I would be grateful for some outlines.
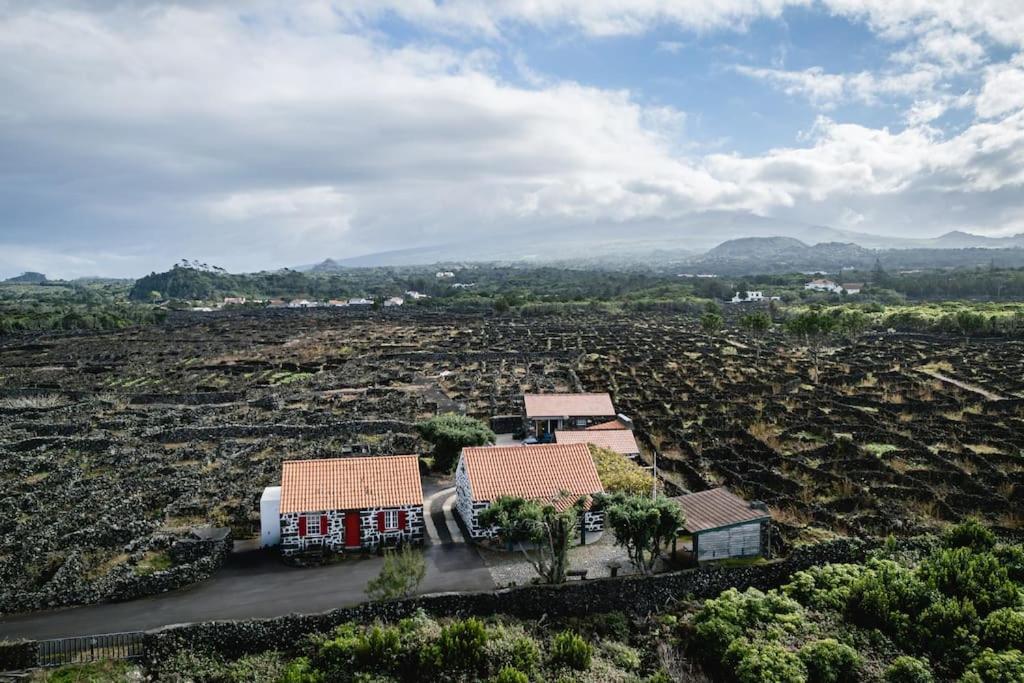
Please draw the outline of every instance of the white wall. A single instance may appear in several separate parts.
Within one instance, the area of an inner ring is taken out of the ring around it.
[[[261,497],[260,504],[261,530],[261,547],[269,547],[279,545],[281,541],[280,510],[281,487],[266,487]]]

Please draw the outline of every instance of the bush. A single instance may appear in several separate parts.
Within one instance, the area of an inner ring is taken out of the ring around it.
[[[981,631],[982,635],[982,644],[995,650],[1002,650],[1015,649],[1024,650],[1024,609],[1003,608],[990,613],[984,620]]]
[[[755,626],[772,625],[795,631],[803,622],[803,612],[799,603],[776,591],[765,593],[751,587],[742,593],[732,588],[722,593],[718,598],[707,600],[694,619],[694,633],[695,643],[703,655],[717,664],[733,641],[744,635],[747,629]]]
[[[485,424],[472,418],[454,413],[447,413],[417,424],[416,428],[421,437],[434,445],[434,467],[439,471],[450,472],[454,467],[462,448],[469,446],[482,446],[494,443],[496,436]]]
[[[933,683],[934,678],[927,663],[914,657],[906,656],[900,656],[894,660],[884,673],[884,680],[888,683]]]
[[[494,628],[489,632],[485,655],[489,668],[493,671],[505,668],[513,668],[519,671],[531,674],[535,672],[540,663],[540,650],[535,640],[524,631],[522,627],[501,625]]]
[[[999,545],[992,552],[1006,570],[1008,575],[1011,580],[1019,584],[1024,584],[1024,546],[1020,545]]]
[[[367,583],[367,594],[373,600],[387,600],[407,597],[416,589],[424,577],[426,570],[425,561],[422,552],[414,549],[407,545],[403,545],[399,550],[385,550],[383,566],[379,575]]]
[[[1024,679],[1024,654],[1019,650],[1011,650],[1000,652],[996,652],[987,647],[979,656],[972,661],[967,671],[961,679],[962,683],[1021,683]]]
[[[948,667],[958,672],[962,670],[977,651],[979,622],[974,606],[969,600],[960,600],[942,597],[936,600],[920,614],[918,627],[919,637],[916,642],[935,658],[941,660]]]
[[[852,622],[866,628],[877,628],[902,643],[908,642],[913,635],[914,617],[927,607],[930,601],[928,586],[917,577],[915,573],[891,560],[871,560],[867,565],[868,571],[851,585],[847,610]]]
[[[726,652],[725,661],[732,670],[736,680],[740,683],[806,683],[808,679],[806,667],[796,654],[786,649],[776,642],[758,642],[752,643],[745,638],[734,640]]]
[[[1006,569],[993,554],[985,552],[979,553],[965,547],[941,550],[930,555],[920,566],[918,572],[922,580],[930,587],[946,596],[972,600],[980,615],[986,615],[997,608],[1020,605],[1020,590],[1010,580]]]
[[[976,519],[968,519],[967,521],[949,528],[943,535],[943,544],[948,548],[969,548],[980,552],[992,550],[996,543],[995,534],[986,526]]]
[[[606,657],[612,661],[618,668],[628,671],[635,671],[639,669],[641,665],[641,659],[637,650],[623,643],[614,641],[605,641],[602,646]]]
[[[491,679],[492,683],[529,683],[529,679],[527,675],[511,667],[504,667],[497,675]]]
[[[579,635],[571,631],[563,631],[554,637],[551,646],[551,661],[556,666],[565,666],[580,671],[587,670],[590,666],[594,648]]]
[[[866,566],[855,564],[827,564],[794,573],[790,582],[782,588],[786,595],[809,607],[841,611],[846,607],[853,584],[865,574]]]
[[[285,669],[279,679],[279,683],[320,683],[324,680],[323,675],[312,666],[308,658],[302,657],[290,662]]]
[[[861,664],[861,658],[857,651],[848,645],[840,643],[834,639],[825,639],[810,642],[804,645],[797,654],[806,668],[809,683],[855,683],[858,679],[858,675]]]
[[[392,672],[396,670],[402,657],[403,651],[398,629],[394,627],[376,625],[358,636],[354,650],[356,664],[361,669],[372,671],[381,671]]]
[[[482,671],[486,663],[485,653],[488,637],[483,623],[474,617],[461,621],[455,621],[443,628],[436,644],[431,649],[433,662],[439,671],[454,671],[477,672]]]

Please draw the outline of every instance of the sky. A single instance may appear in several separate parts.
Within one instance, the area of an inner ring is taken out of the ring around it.
[[[744,212],[789,221],[895,236],[932,236],[955,229],[996,236],[1024,232],[1024,2],[1017,0],[391,0],[231,2],[224,0],[0,0],[0,277],[35,269],[53,276],[140,276],[188,257],[236,271],[272,269],[395,249],[558,231],[586,233],[588,226],[680,221],[709,212]]]

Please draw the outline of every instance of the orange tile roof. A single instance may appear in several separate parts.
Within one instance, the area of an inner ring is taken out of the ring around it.
[[[417,455],[389,455],[391,456],[347,457],[329,459],[284,461],[282,465],[282,476],[280,513],[362,509],[372,507],[389,507],[423,504],[423,498]]]
[[[732,493],[725,488],[716,488],[710,490],[678,496],[671,499],[679,504],[685,517],[684,528],[692,533],[709,530],[746,522],[770,519],[770,515],[766,510],[753,507],[750,503]]]
[[[572,505],[579,496],[585,496],[604,491],[586,444],[545,444],[528,446],[466,447],[462,452],[474,499],[478,501],[492,501],[502,496],[511,496],[546,502],[554,502],[557,508],[564,509]],[[560,498],[561,491],[570,494]]]
[[[578,443],[593,444],[626,455],[639,454],[639,449],[632,431],[624,429],[608,430],[581,430],[577,431],[555,430],[555,442],[561,444],[573,444]]]
[[[524,399],[527,417],[599,416],[614,416],[616,413],[608,393],[582,393],[580,394],[524,394]]]
[[[616,430],[622,430],[629,429],[622,420],[616,417],[616,419],[609,421],[596,424],[585,428],[586,430],[591,431]]]

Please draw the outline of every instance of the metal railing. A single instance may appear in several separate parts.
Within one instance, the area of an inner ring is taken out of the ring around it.
[[[70,664],[80,664],[103,660],[135,659],[143,654],[143,632],[138,631],[44,640],[38,641],[37,664],[42,667],[64,666]]]

